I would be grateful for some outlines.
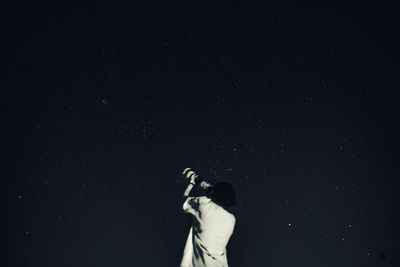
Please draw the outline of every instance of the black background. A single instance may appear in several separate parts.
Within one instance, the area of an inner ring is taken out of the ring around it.
[[[177,177],[189,165],[210,181],[226,180],[235,186],[240,204],[237,210],[237,225],[228,247],[229,266],[399,266],[398,224],[399,106],[399,68],[398,7],[393,4],[345,4],[308,1],[301,4],[290,2],[265,6],[197,5],[141,7],[90,2],[26,3],[1,4],[1,115],[3,179],[2,266],[178,266],[190,224],[190,217],[181,213],[180,199],[185,186]]]

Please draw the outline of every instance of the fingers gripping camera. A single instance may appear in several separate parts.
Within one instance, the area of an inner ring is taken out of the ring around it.
[[[186,168],[182,173],[182,174],[185,178],[186,179],[192,183],[194,183],[196,184],[200,182],[199,176],[190,168]]]

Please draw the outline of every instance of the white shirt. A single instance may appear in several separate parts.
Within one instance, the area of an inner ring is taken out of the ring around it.
[[[180,267],[196,267],[200,266],[209,267],[213,266],[224,267],[228,266],[226,254],[226,247],[233,232],[236,221],[235,216],[213,202],[207,197],[203,196],[201,197],[188,197],[183,205],[183,211],[192,215],[193,215],[193,224],[189,232],[189,233]]]

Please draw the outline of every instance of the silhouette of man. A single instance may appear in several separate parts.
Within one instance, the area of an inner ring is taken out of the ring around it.
[[[213,185],[205,181],[200,180],[199,176],[190,168],[186,168],[182,173],[189,182],[183,196],[183,204],[182,208],[184,212],[189,214],[193,217],[192,225],[189,232],[180,266],[183,267],[228,267],[226,247],[234,230],[236,219],[231,210],[236,204],[236,198],[234,189],[231,184],[224,182],[220,182]],[[189,197],[192,188],[198,185],[206,192],[205,196],[195,197]]]

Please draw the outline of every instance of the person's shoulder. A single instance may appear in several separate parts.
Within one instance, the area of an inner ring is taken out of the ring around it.
[[[233,227],[235,227],[236,223],[236,217],[231,213],[229,213],[229,217],[227,218],[230,218],[226,221],[228,221],[230,226]]]
[[[234,225],[236,222],[236,216],[231,212],[225,210],[228,215],[228,216]]]
[[[211,199],[206,196],[200,196],[199,198],[198,196],[198,200],[200,204],[204,204],[212,202],[211,201]]]

